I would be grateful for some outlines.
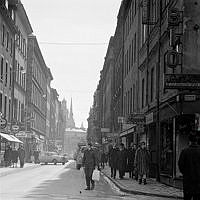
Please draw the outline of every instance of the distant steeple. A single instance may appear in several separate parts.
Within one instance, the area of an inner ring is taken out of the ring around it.
[[[75,124],[73,116],[73,110],[72,99],[71,97],[71,101],[70,110],[69,117],[67,127],[70,128],[75,128]]]

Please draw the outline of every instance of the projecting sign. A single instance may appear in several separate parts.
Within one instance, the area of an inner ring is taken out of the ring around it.
[[[200,74],[165,74],[164,77],[164,88],[167,89],[183,89],[196,90],[200,90]]]
[[[7,120],[4,118],[0,118],[0,128],[3,129],[7,126]]]
[[[110,129],[108,128],[101,128],[101,132],[109,133],[110,131]]]

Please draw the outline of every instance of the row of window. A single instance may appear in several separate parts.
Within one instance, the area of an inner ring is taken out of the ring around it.
[[[4,95],[1,93],[0,94],[0,113],[1,113],[5,116],[8,121],[10,121],[11,117],[10,115],[11,111],[11,99],[6,96],[2,96]]]
[[[136,15],[137,9],[137,0],[132,0],[132,2],[126,18],[125,25],[125,37],[127,36],[131,28],[133,22]]]
[[[129,91],[127,91],[124,95],[124,110],[123,108],[124,112],[125,117],[126,116],[132,113],[133,113],[135,108],[134,109],[135,101],[135,85],[132,86],[134,87],[131,87]]]
[[[35,120],[31,123],[31,127],[36,130],[42,133],[45,133],[46,129],[46,123],[45,119],[41,117],[38,113],[34,112],[33,111],[32,116],[34,119]]]
[[[37,107],[38,107],[39,110],[45,114],[46,107],[46,103],[43,96],[42,95],[36,86],[33,84],[32,87],[32,96],[31,100],[32,98],[32,103]]]
[[[4,85],[4,87],[10,87],[11,89],[12,81],[12,67],[9,67],[8,61],[6,60],[1,56],[0,67],[0,80]]]
[[[125,54],[124,61],[124,77],[126,77],[134,63],[136,62],[137,54],[137,37],[135,32],[134,37],[131,42],[128,49],[127,50]]]
[[[22,69],[24,68],[21,66],[20,65],[18,62],[17,65],[15,75],[15,80],[25,91],[26,87],[26,73],[23,73]]]
[[[1,30],[1,40],[2,44],[10,54],[12,57],[13,53],[13,39],[9,31],[10,30],[6,30],[6,27],[3,23]]]
[[[22,122],[24,121],[25,117],[25,107],[24,103],[20,102],[18,99],[14,98],[14,111],[13,115],[15,120]]]
[[[18,49],[21,53],[26,60],[27,58],[27,42],[25,38],[23,36],[21,32],[19,32],[16,36],[16,44],[18,48]]]
[[[33,62],[32,68],[32,72],[33,76],[35,79],[39,84],[43,91],[46,91],[46,80],[45,76],[42,71],[40,67],[39,66],[39,65],[35,59]]]
[[[150,76],[149,78],[149,73],[146,73],[146,78],[143,78],[141,84],[141,104],[142,108],[143,108],[150,102],[148,101],[153,102],[154,98],[155,100],[156,89],[155,87],[156,83],[155,72],[154,67],[152,67],[150,72]],[[146,86],[145,88],[145,84],[146,82]]]

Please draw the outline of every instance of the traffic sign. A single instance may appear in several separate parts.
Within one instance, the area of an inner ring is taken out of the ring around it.
[[[4,118],[0,118],[0,128],[3,129],[7,126],[7,120]]]

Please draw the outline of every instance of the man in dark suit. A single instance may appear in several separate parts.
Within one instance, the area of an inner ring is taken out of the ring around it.
[[[193,197],[193,200],[199,200],[200,198],[200,147],[197,142],[197,138],[196,133],[193,132],[195,131],[191,131],[189,138],[190,145],[181,152],[178,163],[179,167],[180,170],[183,175],[183,184],[184,200],[191,200]]]
[[[89,143],[87,144],[87,148],[84,152],[82,164],[84,168],[86,181],[87,188],[84,190],[93,190],[95,185],[94,181],[92,179],[93,169],[94,171],[96,164],[97,166],[95,154],[93,148],[92,150],[92,145],[93,144]],[[90,184],[91,182],[91,186],[90,188]]]

